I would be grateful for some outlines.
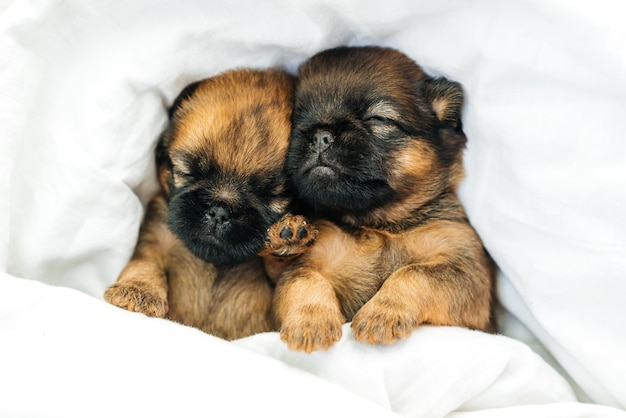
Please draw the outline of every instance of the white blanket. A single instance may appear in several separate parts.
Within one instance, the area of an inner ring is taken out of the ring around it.
[[[221,416],[264,415],[282,416],[541,417],[626,416],[626,216],[626,29],[621,2],[444,0],[322,1],[13,0],[0,17],[0,247],[0,413],[0,417]],[[328,351],[309,355],[288,351],[275,333],[260,334],[231,344],[171,322],[122,311],[101,301],[104,289],[113,282],[133,251],[145,203],[155,189],[153,154],[156,138],[166,122],[166,108],[186,84],[230,68],[281,66],[294,73],[300,63],[323,48],[344,45],[379,44],[401,49],[435,75],[444,75],[463,83],[468,98],[463,119],[469,140],[466,156],[467,176],[460,193],[471,219],[500,268],[499,293],[505,309],[502,335],[488,335],[463,329],[423,327],[394,347],[375,347],[355,342],[347,326],[342,341]]]

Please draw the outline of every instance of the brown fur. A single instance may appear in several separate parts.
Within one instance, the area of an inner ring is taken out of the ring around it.
[[[294,122],[287,166],[298,194],[327,218],[316,223],[319,233],[313,245],[290,264],[278,282],[274,300],[274,310],[282,338],[290,348],[308,352],[329,347],[340,338],[342,324],[349,320],[357,340],[373,344],[389,344],[406,337],[421,324],[459,326],[488,331],[494,331],[492,309],[493,265],[456,196],[456,189],[463,175],[462,151],[466,136],[462,132],[460,114],[463,96],[459,85],[443,79],[433,80],[406,56],[394,50],[378,48],[340,48],[319,54],[301,67],[294,108]],[[357,194],[370,183],[359,183],[358,176],[369,171],[381,173],[378,179],[387,185],[385,199],[375,203]],[[332,135],[328,149],[315,154],[313,135],[321,130]],[[326,161],[334,173],[314,175],[310,166]],[[354,182],[333,204],[328,194],[350,181]],[[367,153],[370,158],[361,168],[357,166]],[[367,148],[376,141],[379,148]],[[343,207],[343,200],[353,202]]]
[[[158,176],[162,189],[150,202],[133,257],[114,284],[105,292],[105,299],[114,305],[151,316],[168,318],[226,339],[233,339],[274,329],[270,308],[273,295],[273,285],[265,272],[262,258],[253,254],[239,263],[213,263],[210,255],[204,256],[202,244],[196,248],[185,243],[203,224],[209,207],[216,202],[235,211],[258,211],[254,221],[246,220],[241,237],[235,237],[227,243],[238,252],[238,241],[256,233],[261,245],[269,232],[271,240],[257,249],[268,258],[268,266],[273,272],[299,251],[303,251],[315,236],[315,230],[302,218],[286,213],[290,203],[282,168],[289,139],[292,95],[294,79],[282,71],[233,70],[190,86],[176,100],[170,113],[170,125],[164,134],[157,150]],[[253,222],[270,222],[270,218],[279,220],[268,229],[259,227]],[[191,218],[191,212],[202,210],[199,218]],[[175,209],[176,199],[186,206]],[[184,222],[174,233],[172,226]]]

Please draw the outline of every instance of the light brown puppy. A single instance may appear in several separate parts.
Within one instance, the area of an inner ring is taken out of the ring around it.
[[[265,272],[259,252],[267,256],[269,270],[274,270],[286,259],[305,248],[316,235],[302,217],[289,215],[291,200],[287,190],[283,167],[288,145],[294,78],[280,70],[255,71],[242,69],[230,71],[190,85],[177,98],[170,110],[170,122],[159,143],[156,154],[161,190],[149,205],[134,255],[117,280],[105,293],[105,299],[114,305],[151,316],[168,318],[226,339],[233,339],[274,329],[270,308],[273,295],[273,285]]]
[[[323,220],[315,222],[320,234],[313,246],[293,262],[278,282],[274,302],[274,310],[282,338],[290,348],[309,352],[329,347],[340,338],[342,323],[349,321],[358,341],[375,344],[389,344],[406,337],[421,324],[461,326],[479,330],[493,330],[493,265],[455,193],[463,174],[462,153],[466,140],[461,123],[461,110],[464,98],[460,84],[442,78],[434,79],[426,75],[417,64],[398,51],[375,47],[343,48],[321,52],[301,66],[295,98],[292,133],[286,168],[296,195],[310,206]]]

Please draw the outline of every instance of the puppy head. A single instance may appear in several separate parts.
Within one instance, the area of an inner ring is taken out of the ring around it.
[[[242,262],[260,250],[264,242],[267,228],[284,214],[290,203],[286,190],[284,163],[288,146],[294,79],[282,71],[234,70],[188,86],[175,101],[170,111],[170,123],[157,148],[157,162],[161,187],[168,198],[169,213],[168,222],[170,228],[196,256],[213,263],[228,264]]]
[[[414,210],[447,189],[455,189],[462,175],[461,154],[466,140],[461,127],[462,89],[458,83],[428,77],[417,64],[403,54],[393,49],[370,47],[351,48],[343,47],[320,52],[301,66],[294,104],[292,133],[286,166],[288,175],[299,198],[312,205],[316,210],[333,215],[341,215],[357,219],[354,223],[392,223],[408,215]]]

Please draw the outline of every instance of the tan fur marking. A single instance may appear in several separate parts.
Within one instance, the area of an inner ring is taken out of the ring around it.
[[[440,120],[444,120],[447,116],[448,109],[450,105],[450,100],[446,97],[440,97],[435,99],[430,103],[435,113],[436,117]]]
[[[395,156],[391,174],[390,185],[395,189],[415,194],[419,191],[421,195],[424,192],[421,187],[423,183],[427,185],[435,179],[430,179],[436,160],[436,155],[432,148],[423,142],[416,141],[409,147],[404,148]],[[419,182],[419,184],[409,183],[411,180]],[[431,197],[431,195],[423,197],[427,199]]]
[[[376,103],[367,110],[366,117],[371,116],[377,116],[393,120],[399,119],[400,115],[396,108],[392,104],[382,101]]]
[[[282,213],[286,211],[288,206],[290,202],[290,199],[286,198],[282,199],[273,200],[269,205],[269,209],[274,212],[277,213]]]

